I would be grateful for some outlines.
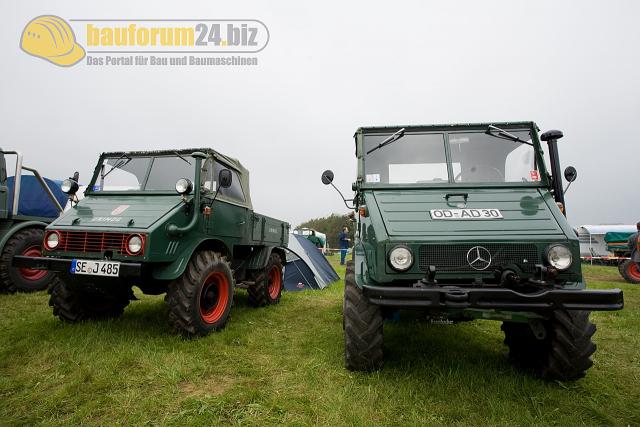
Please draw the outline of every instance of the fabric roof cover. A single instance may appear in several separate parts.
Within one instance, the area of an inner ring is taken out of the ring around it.
[[[42,186],[35,176],[27,175],[22,175],[21,180],[18,210],[18,215],[52,218],[56,218],[60,215],[57,208],[51,200]],[[67,203],[67,195],[63,193],[60,187],[61,182],[52,180],[47,178],[43,178],[62,207]],[[15,176],[7,177],[7,183],[9,194],[7,208],[10,212],[13,205],[13,196],[15,181]]]

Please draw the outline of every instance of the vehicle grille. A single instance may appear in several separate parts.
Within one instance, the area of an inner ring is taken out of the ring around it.
[[[105,251],[113,251],[114,254],[127,255],[126,244],[127,238],[132,235],[128,233],[100,232],[87,232],[65,231],[59,231],[61,240],[59,247],[55,250],[62,251],[73,252],[102,253]]]
[[[530,244],[462,244],[440,245],[424,245],[419,248],[418,261],[420,270],[426,271],[430,265],[434,265],[437,271],[444,272],[458,272],[462,271],[467,272],[474,272],[478,271],[470,266],[467,260],[467,254],[472,247],[479,246],[485,248],[491,253],[491,265],[484,271],[492,271],[497,267],[504,266],[508,264],[515,264],[524,272],[535,272],[535,264],[541,263],[536,245]]]

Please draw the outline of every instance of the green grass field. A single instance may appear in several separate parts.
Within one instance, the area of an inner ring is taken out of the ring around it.
[[[162,297],[139,296],[119,320],[67,325],[52,316],[47,294],[0,295],[0,425],[66,424],[107,425],[121,424],[202,425],[228,424],[259,425],[279,424],[296,425],[640,425],[640,287],[624,283],[614,267],[584,267],[591,288],[622,287],[625,292],[626,308],[620,312],[592,314],[597,327],[594,365],[585,378],[575,383],[546,383],[516,371],[509,365],[499,322],[479,321],[449,326],[428,324],[414,315],[385,326],[386,364],[383,371],[371,374],[351,373],[343,369],[343,338],[341,324],[342,282],[322,291],[284,294],[280,305],[260,309],[249,308],[245,291],[238,291],[230,322],[225,330],[199,340],[186,340],[176,336],[166,323],[166,311]]]

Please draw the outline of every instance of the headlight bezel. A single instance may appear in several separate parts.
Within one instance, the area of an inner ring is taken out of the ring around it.
[[[43,244],[44,248],[49,251],[53,251],[57,249],[59,247],[62,240],[61,235],[59,232],[54,230],[55,231],[49,231],[45,234]],[[52,246],[49,242],[49,238],[52,236],[57,236],[56,244]]]
[[[394,246],[388,251],[387,258],[387,263],[394,271],[399,272],[406,272],[411,269],[414,263],[415,259],[411,248],[405,245],[400,244]],[[408,255],[409,261],[405,266],[394,263],[394,258],[393,256],[395,251],[405,251]]]
[[[128,255],[134,256],[138,256],[142,254],[144,249],[145,239],[143,235],[141,234],[131,234],[127,239],[125,243],[125,248]],[[139,249],[135,251],[131,249],[130,244],[132,239],[133,239],[136,238],[139,240]]]
[[[572,266],[573,262],[573,254],[571,250],[566,244],[555,243],[548,246],[545,250],[545,259],[548,264],[559,271],[566,271]],[[560,262],[556,259],[552,260],[552,255],[559,249],[562,251],[567,251],[562,255],[567,255],[568,261],[565,266],[562,262]]]

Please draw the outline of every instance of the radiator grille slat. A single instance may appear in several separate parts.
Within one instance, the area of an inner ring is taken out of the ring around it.
[[[486,248],[491,254],[491,264],[485,271],[491,271],[498,267],[504,266],[508,264],[517,265],[522,271],[531,273],[535,271],[535,264],[540,263],[540,257],[536,245],[532,244],[506,244],[489,243],[485,244],[459,244],[437,245],[424,245],[419,248],[418,261],[419,268],[424,271],[427,271],[430,265],[434,265],[439,272],[476,272],[476,270],[470,266],[467,260],[467,254],[472,247],[479,246]]]
[[[108,250],[112,250],[114,254],[127,255],[126,245],[126,241],[130,234],[126,233],[100,232],[87,232],[59,231],[61,239],[61,244],[59,250],[73,252],[101,253]]]

